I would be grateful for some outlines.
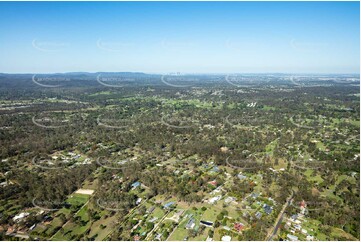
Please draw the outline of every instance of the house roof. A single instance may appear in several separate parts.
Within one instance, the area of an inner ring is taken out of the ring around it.
[[[298,239],[298,237],[290,234],[287,234],[287,238],[293,241],[297,241]]]
[[[268,205],[264,205],[264,207],[263,207],[265,212],[268,214],[272,213],[273,209],[272,207]]]
[[[164,208],[168,208],[174,204],[176,203],[174,202],[169,202],[165,204],[164,207]]]
[[[138,181],[136,182],[135,182],[130,186],[134,187],[137,187],[141,185],[142,184]]]
[[[192,228],[194,225],[195,219],[193,218],[191,218],[187,223],[185,227],[188,228]]]
[[[234,226],[234,228],[238,231],[242,230],[244,226],[242,223],[235,223]]]
[[[224,241],[231,241],[231,236],[226,235],[222,237],[221,240]]]

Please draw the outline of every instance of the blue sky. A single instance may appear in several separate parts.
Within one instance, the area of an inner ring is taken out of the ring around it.
[[[240,73],[244,72],[325,73],[359,73],[360,59],[360,10],[359,2],[58,2],[54,3],[42,2],[0,2],[0,54],[0,72],[13,73],[45,73],[86,71],[90,72],[105,71],[137,71],[151,73],[181,72],[188,73]]]

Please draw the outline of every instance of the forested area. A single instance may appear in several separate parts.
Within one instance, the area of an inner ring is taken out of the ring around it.
[[[191,87],[179,88],[153,82],[156,76],[138,77],[139,81],[117,88],[101,86],[86,76],[77,79],[70,86],[46,89],[25,84],[22,76],[6,81],[9,85],[0,88],[0,180],[2,184],[0,196],[2,239],[9,226],[15,225],[14,216],[22,211],[33,211],[35,198],[39,205],[50,201],[47,208],[58,209],[67,206],[66,199],[85,184],[92,183],[92,188],[95,192],[89,200],[93,210],[108,208],[118,221],[108,239],[129,239],[137,233],[125,234],[132,221],[121,219],[140,204],[136,202],[139,197],[157,206],[171,198],[190,207],[204,203],[215,188],[222,185],[224,189],[223,193],[240,201],[244,200],[252,194],[261,192],[263,198],[273,198],[277,204],[273,209],[278,212],[293,192],[295,201],[309,201],[308,219],[320,221],[324,235],[333,227],[341,229],[355,238],[359,238],[359,98],[358,87],[340,84],[328,86],[302,87],[288,83],[282,79],[240,88],[232,86],[216,77],[203,77]],[[247,228],[239,237],[245,240],[261,240],[273,224],[274,215],[256,220],[254,212]],[[43,221],[43,215],[32,220],[25,223],[28,227]],[[287,213],[292,214],[297,212],[298,207],[288,206]],[[57,218],[50,209],[47,214],[53,218]],[[242,173],[247,178],[243,180],[236,176]],[[133,187],[135,182],[141,184],[138,189]],[[243,208],[240,204],[238,210],[240,215]],[[148,224],[149,231],[154,224]]]

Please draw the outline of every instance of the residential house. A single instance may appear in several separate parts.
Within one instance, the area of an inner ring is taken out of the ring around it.
[[[174,202],[170,202],[166,203],[163,207],[165,209],[169,209],[176,203]]]
[[[219,170],[218,166],[214,166],[212,170],[212,172],[217,172],[215,173],[219,172]]]
[[[147,211],[147,213],[151,214],[149,213],[151,213],[155,210],[155,206],[150,207]]]
[[[148,221],[152,223],[153,223],[159,218],[157,217],[153,217],[153,218]]]
[[[162,234],[160,233],[158,233],[155,238],[155,240],[161,241],[161,238]]]
[[[243,230],[244,226],[244,224],[240,223],[235,223],[234,225],[234,229],[238,231],[239,232]]]
[[[132,184],[131,185],[132,189],[135,189],[141,186],[141,184],[138,180],[137,182],[135,182]]]
[[[230,242],[231,240],[231,236],[225,235],[226,236],[222,236],[221,240],[225,242]]]
[[[297,230],[301,230],[302,226],[301,228],[301,225],[297,224],[293,226],[295,227],[294,228]]]
[[[247,178],[248,177],[242,174],[238,174],[237,177],[241,180],[242,180]]]
[[[20,213],[19,215],[14,216],[13,221],[17,222],[18,221],[28,216],[29,214],[30,213],[22,212],[24,213]]]
[[[271,214],[273,210],[273,207],[270,206],[266,204],[264,204],[263,208],[264,210],[267,215]]]
[[[309,241],[313,241],[314,240],[314,236],[310,235],[307,235],[306,240]]]
[[[231,229],[231,228],[227,226],[223,226],[223,230],[224,229],[228,231],[232,230]]]
[[[228,197],[225,199],[225,203],[232,203],[230,202],[235,201],[235,198],[233,197]]]
[[[195,219],[194,218],[190,218],[185,227],[187,229],[193,229],[195,225]]]
[[[290,234],[287,234],[287,239],[289,239],[291,241],[298,241],[298,237]]]
[[[222,196],[221,195],[217,195],[219,196],[214,197],[210,199],[209,199],[208,203],[211,204],[213,204],[220,200]]]

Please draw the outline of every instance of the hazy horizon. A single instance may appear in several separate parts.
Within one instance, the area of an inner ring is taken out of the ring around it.
[[[276,74],[283,75],[338,75],[360,75],[360,72],[356,73],[349,72],[349,73],[345,72],[335,73],[326,73],[328,72],[323,73],[299,72],[300,73],[294,72],[212,72],[183,72],[179,72],[180,75],[227,75],[231,74],[248,75],[278,75]],[[0,72],[0,74],[11,75],[17,75],[15,74],[24,75],[43,75],[66,74],[73,74],[80,73],[78,74],[84,73],[88,74],[107,73],[139,73],[151,75],[163,75],[176,74],[176,72],[155,72],[133,71],[128,71],[81,71],[59,72]]]

